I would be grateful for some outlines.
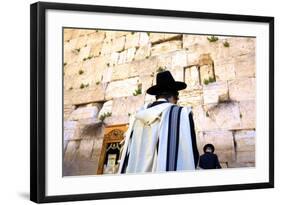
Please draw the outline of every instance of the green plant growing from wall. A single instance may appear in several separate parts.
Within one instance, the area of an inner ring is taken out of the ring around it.
[[[78,74],[79,72],[79,75],[81,75],[85,72],[83,70],[79,70]]]
[[[205,85],[209,85],[207,84],[212,83],[216,81],[215,78],[216,77],[209,77],[209,79],[204,79],[204,81],[203,81]]]
[[[162,72],[167,70],[167,68],[165,67],[160,67],[157,69],[157,73]]]
[[[206,111],[206,117],[210,117],[209,113],[210,112]]]
[[[80,89],[83,89],[89,87],[89,83],[86,84],[82,83],[81,82]]]
[[[223,47],[229,47],[230,45],[228,41],[224,41],[223,45],[225,46]]]
[[[70,87],[69,90],[73,90],[73,87]]]
[[[84,60],[83,61],[89,60],[94,57],[91,55],[82,59]]]
[[[81,49],[79,48],[75,49],[76,52],[79,53]]]
[[[218,41],[218,37],[214,36],[210,36],[212,37],[207,37],[207,40],[212,43],[213,42],[214,42]]]
[[[110,112],[105,112],[107,113],[103,113],[99,118],[100,121],[101,119],[102,123],[106,118],[111,116],[113,114]]]
[[[140,87],[139,87],[134,91],[133,96],[136,96],[142,94],[142,91]]]
[[[64,66],[68,65],[67,64],[67,62],[64,62]]]
[[[97,80],[96,85],[99,85],[100,83],[100,81],[98,81]]]
[[[240,118],[242,118],[243,117],[241,113],[240,114]]]

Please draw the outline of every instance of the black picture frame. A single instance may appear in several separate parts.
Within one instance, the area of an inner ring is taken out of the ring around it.
[[[71,4],[59,3],[37,2],[30,6],[30,97],[30,200],[39,203],[84,200],[91,200],[117,198],[161,195],[180,194],[204,192],[211,192],[253,189],[270,188],[274,188],[274,17],[239,15],[212,13],[194,12],[167,10],[140,8],[116,7],[93,5]],[[53,196],[46,196],[46,192],[45,188],[46,184],[46,168],[45,163],[46,153],[46,129],[45,125],[46,109],[46,92],[45,94],[46,84],[45,78],[46,70],[45,66],[46,32],[46,9],[74,11],[113,13],[161,16],[201,19],[207,19],[236,21],[259,22],[265,23],[269,25],[269,109],[269,181],[261,183],[237,184],[214,186],[210,186],[186,188],[177,188],[149,190],[101,193],[95,193]]]

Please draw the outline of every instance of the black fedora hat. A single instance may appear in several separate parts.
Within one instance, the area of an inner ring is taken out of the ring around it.
[[[203,148],[204,154],[206,152],[207,148],[211,148],[213,153],[215,150],[215,148],[213,144],[206,144]]]
[[[186,88],[187,87],[186,83],[177,81],[175,81],[172,75],[169,71],[165,71],[157,73],[156,80],[156,85],[155,85],[151,87],[146,91],[147,93],[152,95],[156,95],[160,94],[164,92],[173,92],[181,90]]]

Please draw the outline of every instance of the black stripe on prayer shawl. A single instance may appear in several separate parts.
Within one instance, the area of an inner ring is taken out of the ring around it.
[[[182,108],[183,107],[181,107],[174,105],[173,105],[170,110],[169,117],[169,124],[167,142],[167,152],[166,167],[166,171],[176,171],[177,167],[178,145],[179,147],[179,136],[180,116]]]
[[[122,166],[121,173],[126,173],[126,169],[128,165],[129,155],[130,154],[128,150],[130,148],[128,147],[126,151],[125,158]],[[133,130],[130,135],[129,141],[130,143],[133,134]]]

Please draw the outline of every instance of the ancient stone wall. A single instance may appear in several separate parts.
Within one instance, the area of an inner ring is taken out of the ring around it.
[[[202,147],[207,143],[213,143],[223,167],[242,167],[255,165],[255,52],[255,38],[212,36],[201,35],[154,33],[148,32],[135,32],[71,29],[64,29],[64,142],[65,149],[64,158],[66,170],[65,175],[94,174],[102,140],[104,126],[128,123],[130,115],[145,103],[153,101],[154,97],[146,94],[146,90],[155,83],[156,74],[164,70],[170,70],[176,80],[184,81],[188,84],[186,89],[180,92],[179,104],[183,106],[192,106],[195,123],[199,149],[202,154]],[[82,134],[87,129],[92,130],[87,134]]]

